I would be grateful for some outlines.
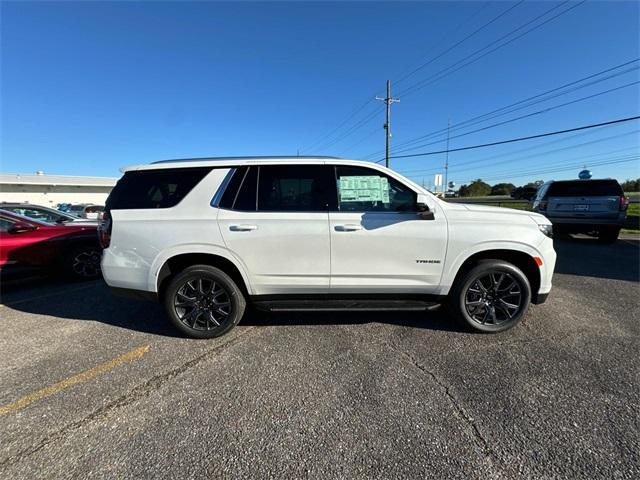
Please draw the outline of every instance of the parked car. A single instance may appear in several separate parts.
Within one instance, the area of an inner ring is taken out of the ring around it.
[[[539,190],[533,202],[532,209],[544,215],[554,224],[554,231],[560,234],[571,233],[584,233],[596,235],[602,243],[611,243],[615,242],[625,221],[629,200],[625,195],[619,183],[614,179],[551,181],[544,184]]]
[[[443,202],[415,183],[393,171],[372,163],[328,158],[239,158],[165,162],[127,168],[108,198],[105,215],[99,229],[103,249],[102,270],[106,282],[117,292],[162,300],[171,323],[188,336],[200,338],[218,337],[240,322],[248,302],[258,308],[274,312],[302,310],[428,310],[442,303],[460,320],[477,331],[496,332],[511,328],[524,316],[530,303],[543,303],[549,294],[556,257],[551,236],[551,223],[542,215],[518,210]]]
[[[76,205],[72,205],[67,212],[79,218],[90,219],[98,220],[101,219],[104,211],[104,206],[89,204],[80,204]]]
[[[514,199],[521,199],[529,201],[535,197],[537,190],[538,192],[538,187],[528,186],[523,187],[518,187],[514,189],[511,193],[511,197]]]
[[[0,271],[3,277],[31,272],[35,270],[46,270],[63,273],[72,278],[79,279],[92,279],[100,276],[100,259],[101,253],[96,231],[97,225],[68,223],[64,224],[51,224],[21,216],[4,210],[0,210]]]
[[[69,222],[88,222],[97,224],[96,220],[91,220],[80,218],[70,214],[57,210],[42,206],[22,203],[4,203],[0,203],[0,209],[36,220],[40,220],[48,223],[59,224]]]

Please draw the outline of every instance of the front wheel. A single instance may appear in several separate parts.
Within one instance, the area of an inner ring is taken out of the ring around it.
[[[531,299],[531,288],[528,280],[521,270],[514,265],[500,260],[483,260],[457,280],[450,294],[449,303],[449,308],[452,314],[465,325],[477,331],[484,332],[500,332],[513,327],[521,320],[526,313]]]
[[[208,265],[196,265],[187,268],[173,278],[167,288],[164,300],[165,306],[170,322],[180,331],[193,338],[213,338],[225,334],[235,326],[243,316],[246,304],[243,294],[236,284],[226,273],[219,269]]]

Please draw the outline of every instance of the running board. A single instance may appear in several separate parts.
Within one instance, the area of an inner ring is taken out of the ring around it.
[[[260,310],[272,312],[303,311],[420,311],[433,310],[441,304],[435,302],[416,300],[379,300],[345,299],[343,300],[286,300],[252,301],[253,305]]]

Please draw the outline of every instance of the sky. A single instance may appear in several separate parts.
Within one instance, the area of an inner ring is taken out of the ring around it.
[[[392,156],[445,150],[447,122],[451,123],[449,144],[452,149],[638,116],[640,111],[640,2],[597,1],[453,2],[260,2],[5,2],[1,2],[0,171],[27,173],[42,170],[50,174],[118,176],[121,166],[174,158],[253,155],[328,155],[377,161],[384,157],[384,104],[373,97],[385,94],[385,80],[392,80],[392,94],[401,100],[392,105]],[[597,177],[632,178],[640,177],[640,120],[538,139],[450,153],[448,179],[459,185],[480,177],[489,183],[575,178],[584,165]],[[391,159],[391,167],[430,187],[436,173],[444,173],[445,154]]]

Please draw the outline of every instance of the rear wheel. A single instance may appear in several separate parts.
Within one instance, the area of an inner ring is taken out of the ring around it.
[[[500,260],[483,260],[457,280],[450,295],[449,302],[449,309],[453,315],[465,325],[477,331],[484,332],[498,332],[506,330],[516,325],[526,313],[531,299],[531,288],[528,280],[521,270],[514,265]]]
[[[166,291],[164,302],[169,319],[173,326],[188,336],[195,338],[213,338],[224,334],[230,330],[239,322],[243,315],[246,307],[246,302],[241,291],[232,279],[220,269],[207,265],[196,265],[187,268],[172,279]]]
[[[620,230],[619,228],[606,228],[598,231],[598,242],[605,244],[612,244],[617,240]]]
[[[90,280],[98,278],[101,274],[100,264],[101,256],[101,249],[95,245],[86,245],[77,247],[70,251],[64,259],[63,267],[66,275],[72,279],[79,280]]]

